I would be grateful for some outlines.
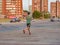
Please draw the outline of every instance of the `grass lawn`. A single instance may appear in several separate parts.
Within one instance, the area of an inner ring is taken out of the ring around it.
[[[10,22],[11,19],[7,18],[0,18],[0,23],[3,22]],[[19,19],[22,21],[25,19],[21,18]]]
[[[4,18],[0,18],[0,22],[9,22],[10,20],[11,19]]]

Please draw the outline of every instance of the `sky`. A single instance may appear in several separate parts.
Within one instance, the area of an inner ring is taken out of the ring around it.
[[[28,10],[28,5],[32,5],[32,0],[23,0],[23,8],[24,10]],[[50,12],[50,2],[55,2],[57,0],[48,0],[48,9]]]

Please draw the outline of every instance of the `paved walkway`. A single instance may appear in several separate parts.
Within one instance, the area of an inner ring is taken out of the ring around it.
[[[32,35],[29,35],[27,31],[26,34],[23,34],[22,30],[17,31],[19,30],[17,30],[9,32],[0,32],[0,45],[60,45],[60,30],[51,30],[37,29],[32,29],[34,28],[31,29]]]

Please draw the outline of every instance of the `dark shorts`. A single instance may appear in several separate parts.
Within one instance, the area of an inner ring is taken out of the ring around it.
[[[27,27],[30,27],[31,24],[29,23],[27,23]]]

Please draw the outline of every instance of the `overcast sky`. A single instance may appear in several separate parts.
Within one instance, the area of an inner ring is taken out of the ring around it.
[[[23,0],[23,9],[28,10],[28,6],[29,4],[32,5],[32,0]],[[57,0],[48,0],[48,10],[50,10],[50,2],[55,2]]]

